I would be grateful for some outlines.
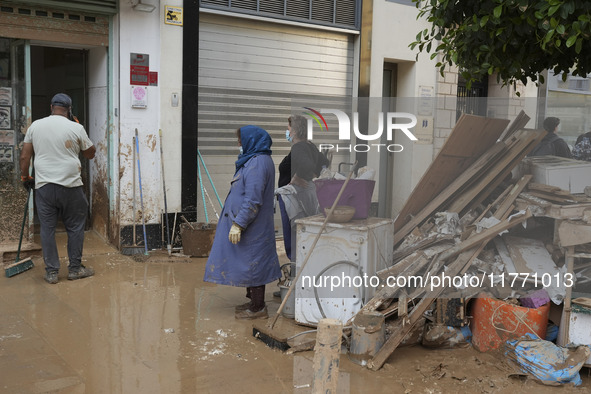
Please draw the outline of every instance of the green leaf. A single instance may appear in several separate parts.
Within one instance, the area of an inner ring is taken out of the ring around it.
[[[576,42],[575,48],[575,52],[578,54],[580,54],[582,49],[583,39],[580,37],[579,37]]]
[[[480,27],[484,27],[487,23],[489,19],[489,16],[487,15],[483,17],[480,21]]]
[[[565,33],[565,26],[563,25],[558,25],[556,28],[556,32],[561,35]]]
[[[572,47],[576,41],[577,37],[576,35],[575,35],[570,37],[569,37],[566,42],[567,49],[568,48]]]
[[[498,19],[501,16],[502,12],[502,4],[494,8],[493,12],[493,16]]]
[[[548,9],[548,16],[551,16],[557,12],[560,7],[560,4],[552,6]]]

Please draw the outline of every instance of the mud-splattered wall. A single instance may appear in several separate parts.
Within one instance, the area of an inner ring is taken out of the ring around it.
[[[112,188],[117,189],[118,183],[112,181],[109,175],[110,162],[114,160],[110,155],[110,137],[114,131],[113,122],[109,116],[110,110],[108,95],[108,74],[107,70],[108,58],[108,48],[96,48],[89,51],[89,86],[88,97],[90,109],[88,127],[89,136],[97,149],[95,158],[90,161],[91,197],[91,223],[94,230],[114,244],[118,246],[118,221],[112,219],[117,217],[116,212],[116,206],[111,197]]]

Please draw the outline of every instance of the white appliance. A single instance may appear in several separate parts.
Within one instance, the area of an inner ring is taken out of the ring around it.
[[[324,317],[337,319],[345,323],[359,311],[365,302],[369,301],[378,289],[378,280],[375,276],[376,272],[388,267],[391,263],[393,251],[394,220],[374,217],[361,220],[355,220],[345,223],[327,223],[326,227],[313,250],[310,249],[325,220],[323,214],[296,220],[297,231],[296,270],[298,274],[308,253],[311,255],[296,285],[295,319],[298,323],[315,326]]]
[[[526,158],[520,163],[519,170],[520,174],[533,174],[532,182],[555,186],[575,194],[584,192],[585,187],[591,185],[591,162],[582,161],[560,157],[552,156],[535,156]]]

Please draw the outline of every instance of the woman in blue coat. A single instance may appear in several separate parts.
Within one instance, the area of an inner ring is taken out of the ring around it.
[[[218,223],[212,249],[206,265],[204,280],[213,283],[247,288],[247,296],[251,299],[247,303],[236,307],[236,319],[268,318],[268,314],[264,299],[265,285],[280,278],[281,274],[276,250],[273,211],[275,168],[271,155],[272,139],[266,131],[256,126],[250,125],[242,127],[237,130],[238,141],[241,146],[241,152],[236,163],[236,171]]]

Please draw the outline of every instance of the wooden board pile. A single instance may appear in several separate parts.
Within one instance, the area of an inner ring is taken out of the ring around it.
[[[425,281],[444,272],[449,277],[464,275],[489,242],[500,233],[526,221],[532,214],[528,209],[514,215],[518,207],[516,201],[531,179],[530,174],[511,182],[511,171],[544,137],[546,131],[523,129],[530,118],[522,111],[510,125],[508,120],[487,118],[465,115],[460,118],[447,141],[408,199],[395,222],[394,242],[396,246],[393,265],[378,274],[383,279],[389,276],[422,276]],[[397,311],[399,318],[395,321],[391,336],[367,365],[372,371],[380,368],[430,307],[434,300],[441,296],[447,288],[443,285],[435,287],[421,286],[400,288],[394,283],[381,288],[359,313],[374,311],[379,311],[387,316]],[[458,231],[438,231],[437,220],[442,216],[456,214]],[[555,194],[557,199],[569,200],[571,196],[537,186],[534,192]],[[409,308],[410,300],[418,300],[414,307]],[[390,305],[393,299],[398,299],[398,304]],[[484,221],[492,224],[480,226]]]

